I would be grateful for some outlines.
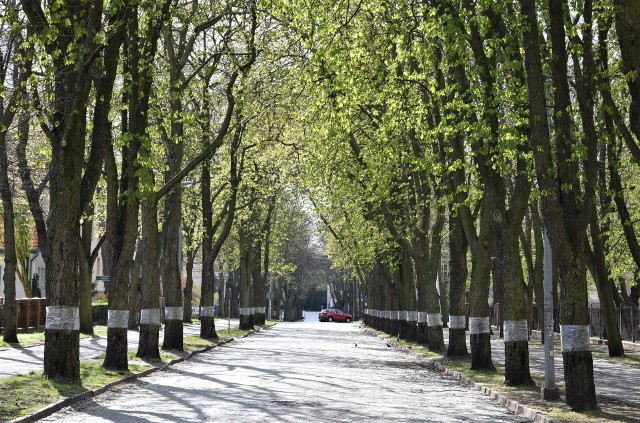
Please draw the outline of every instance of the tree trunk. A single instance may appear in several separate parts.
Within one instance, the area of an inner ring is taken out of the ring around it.
[[[7,152],[6,133],[4,129],[0,127],[0,194],[2,198],[4,231],[3,237],[5,254],[4,255],[4,261],[5,265],[3,278],[5,303],[3,309],[4,319],[3,341],[10,343],[17,343],[16,301],[16,282],[15,278],[17,262],[16,254],[15,231],[15,220],[12,195],[8,177],[8,161]]]
[[[466,356],[468,353],[466,342],[466,327],[465,290],[468,273],[467,262],[467,244],[463,232],[462,224],[459,216],[454,216],[450,211],[449,216],[449,225],[450,229],[449,238],[449,247],[450,291],[449,314],[450,318],[449,329],[449,343],[447,352],[447,356]]]
[[[76,285],[78,277],[77,261],[78,255],[78,241],[80,234],[78,215],[80,208],[80,173],[84,150],[84,133],[68,133],[65,138],[66,146],[54,145],[51,164],[50,197],[50,208],[47,221],[48,239],[46,251],[44,255],[47,275],[46,293],[48,322],[52,322],[45,330],[44,374],[51,379],[63,379],[69,381],[78,382],[80,378],[79,343],[79,320],[78,297]]]
[[[613,296],[613,290],[612,281],[608,278],[609,270],[607,267],[604,249],[604,244],[601,237],[601,233],[597,216],[594,210],[590,227],[593,251],[587,245],[587,251],[588,259],[591,263],[592,275],[595,281],[601,308],[603,313],[607,336],[607,346],[610,357],[622,357],[625,355],[620,330],[620,322]]]
[[[202,261],[203,265],[202,276],[201,301],[200,303],[201,309],[201,313],[200,320],[201,322],[200,337],[204,339],[215,339],[218,337],[215,326],[213,309],[214,291],[214,258],[210,248],[207,248],[203,243],[202,254]]]
[[[594,408],[596,404],[592,357],[589,348],[588,317],[584,252],[585,234],[586,212],[590,212],[592,198],[585,198],[580,214],[576,216],[575,192],[560,192],[557,188],[563,184],[574,187],[575,169],[569,158],[571,149],[570,125],[567,121],[570,104],[567,79],[567,66],[564,1],[560,0],[550,0],[550,28],[553,52],[552,64],[555,106],[557,173],[559,180],[555,178],[549,133],[545,125],[546,107],[544,81],[542,70],[536,9],[534,0],[521,0],[522,12],[527,21],[524,37],[530,104],[530,120],[532,127],[531,145],[534,156],[536,173],[541,192],[546,193],[541,197],[542,213],[552,249],[554,261],[557,265],[561,291],[560,316],[563,339],[563,357],[567,404],[576,411]],[[587,185],[597,181],[586,181]]]
[[[157,228],[157,204],[154,198],[145,198],[142,202],[141,213],[142,245],[143,259],[141,295],[142,305],[140,321],[140,330],[138,350],[136,356],[146,358],[158,359],[160,355],[159,350],[159,339],[160,317],[161,313],[159,300],[160,296],[159,261],[159,236]]]
[[[263,310],[264,310],[265,287],[262,272],[262,242],[257,240],[256,245],[252,250],[251,271],[252,274],[253,290],[252,317],[255,325],[260,326],[264,325],[265,321]]]
[[[183,323],[192,323],[192,309],[193,287],[193,271],[196,251],[191,250],[187,252],[186,273],[186,286],[185,284],[183,299],[184,297],[184,304]]]
[[[140,303],[141,275],[143,254],[140,248],[141,243],[138,241],[136,250],[135,257],[131,272],[131,276],[129,284],[129,311],[128,328],[131,330],[138,330],[139,318],[138,314]]]
[[[183,340],[183,302],[181,285],[180,264],[177,259],[180,253],[179,239],[181,224],[182,201],[181,197],[182,193],[181,186],[178,183],[165,199],[164,212],[164,219],[162,227],[162,250],[160,259],[161,267],[161,276],[165,305],[165,320],[164,337],[162,349],[183,351],[184,347]],[[169,160],[171,171],[164,177],[166,181],[177,172],[181,166],[182,158],[182,143],[173,143],[172,154],[181,160]]]
[[[504,323],[505,329],[505,382],[507,386],[535,385],[530,373],[529,364],[527,308],[521,262],[519,251],[519,234],[520,224],[517,220],[509,223],[503,232],[504,236],[503,255],[504,259],[503,270],[505,287],[504,296],[506,306]],[[495,221],[494,226],[499,225]]]
[[[408,252],[401,249],[400,256],[398,285],[399,305],[401,309],[399,319],[399,334],[400,338],[410,341],[417,341],[417,317],[416,288],[412,260]]]
[[[622,69],[625,74],[625,80],[628,86],[631,99],[631,103],[629,109],[629,115],[630,129],[636,135],[636,140],[640,140],[640,5],[637,0],[614,0],[614,4],[616,8],[615,21],[616,30],[620,47],[620,51],[622,59]]]
[[[472,258],[472,269],[471,273],[469,323],[471,354],[471,370],[495,370],[491,356],[489,309],[487,302],[489,290],[493,239],[490,226],[491,214],[487,196],[485,196],[482,201],[480,214],[479,233],[476,251]]]
[[[92,230],[92,221],[91,216],[86,216],[82,224],[82,235],[79,241],[79,253],[78,257],[79,267],[79,279],[78,283],[79,297],[80,332],[84,334],[93,335],[92,304],[92,273],[91,252]]]
[[[248,240],[244,229],[240,227],[239,231],[240,243],[239,241],[240,256],[240,308],[239,312],[240,322],[239,328],[242,330],[254,330],[253,316],[251,310],[253,302],[253,293],[251,275],[251,254]],[[293,300],[293,295],[288,295],[287,298],[288,307],[285,311],[286,316],[285,319],[289,321],[294,321],[295,303]]]

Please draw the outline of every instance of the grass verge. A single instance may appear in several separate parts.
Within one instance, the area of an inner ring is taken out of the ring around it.
[[[495,371],[484,370],[480,371],[471,370],[470,357],[454,358],[449,358],[439,353],[432,352],[423,346],[415,343],[400,340],[385,333],[368,328],[366,329],[399,346],[410,350],[414,353],[428,360],[438,362],[444,367],[453,372],[457,372],[469,379],[488,388],[492,391],[537,411],[557,422],[565,423],[582,422],[640,422],[640,409],[619,401],[603,396],[597,396],[599,408],[583,412],[574,412],[565,404],[564,391],[564,384],[559,381],[558,386],[562,395],[559,401],[546,401],[541,399],[541,388],[543,384],[543,377],[531,374],[536,386],[527,386],[511,387],[504,384],[504,364],[494,361]],[[601,358],[624,363],[622,364],[635,363],[637,359],[637,353],[629,354],[625,359],[613,360],[595,348],[594,358]],[[603,351],[607,351],[605,346]]]
[[[103,387],[108,384],[155,367],[159,367],[176,359],[185,357],[190,353],[207,349],[226,341],[246,335],[249,331],[241,330],[232,328],[230,332],[226,330],[218,330],[219,339],[205,340],[195,336],[184,336],[184,351],[170,350],[160,350],[160,360],[141,359],[135,356],[136,350],[128,351],[129,371],[114,371],[103,369],[102,364],[105,355],[101,354],[88,361],[84,361],[80,363],[81,380],[79,384],[73,384],[51,380],[43,376],[41,371],[32,371],[27,374],[8,378],[0,378],[0,421],[12,420],[32,413],[64,398]],[[264,326],[272,326],[276,322],[269,322]],[[21,334],[25,335],[39,335],[37,334]],[[22,345],[23,340],[19,338]]]
[[[17,418],[36,411],[63,398],[98,388],[130,375],[141,372],[152,367],[145,363],[130,363],[128,371],[112,371],[102,368],[101,363],[95,362],[82,362],[80,366],[81,380],[80,384],[73,384],[55,381],[44,377],[40,371],[14,377],[0,379],[0,421],[5,421]]]

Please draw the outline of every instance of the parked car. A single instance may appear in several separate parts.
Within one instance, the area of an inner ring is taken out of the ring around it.
[[[333,308],[331,309],[323,309],[319,314],[318,319],[322,322],[327,321],[331,322],[333,321],[350,323],[353,320],[352,315],[343,311],[340,309]]]

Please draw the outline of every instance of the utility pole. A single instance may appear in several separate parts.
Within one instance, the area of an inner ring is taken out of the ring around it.
[[[556,386],[555,377],[554,342],[553,330],[554,324],[554,320],[553,311],[554,307],[553,300],[552,259],[551,248],[546,228],[544,229],[544,278],[543,282],[544,290],[544,372],[545,376],[541,394],[542,399],[550,401],[559,399],[559,391]]]

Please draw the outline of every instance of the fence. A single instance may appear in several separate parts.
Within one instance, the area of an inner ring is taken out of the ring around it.
[[[18,331],[27,332],[44,330],[46,319],[46,299],[38,298],[33,298],[29,299],[24,299],[16,300],[16,313],[15,311],[16,326]],[[4,330],[4,298],[0,298],[0,329]]]
[[[44,330],[46,321],[46,298],[33,298],[31,299],[24,299],[16,300],[16,314],[17,330],[24,333]],[[108,305],[104,304],[92,305],[92,318],[94,324],[107,324],[108,316]],[[0,297],[0,334],[4,329],[4,298]],[[164,298],[159,296],[160,321],[164,324]],[[192,307],[194,313],[192,317],[199,317],[199,307]],[[141,306],[139,303],[137,321],[140,319],[140,310]]]
[[[631,306],[623,305],[617,308],[617,315],[620,326],[620,332],[623,340],[628,340],[634,342],[640,340],[640,312],[637,306]],[[607,337],[603,313],[599,304],[590,304],[590,323],[591,335],[606,339]]]

